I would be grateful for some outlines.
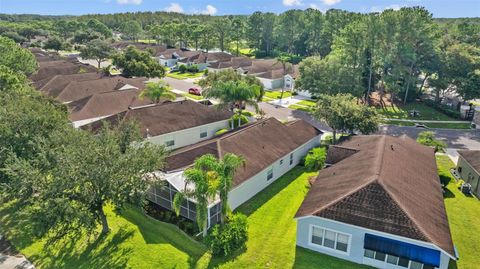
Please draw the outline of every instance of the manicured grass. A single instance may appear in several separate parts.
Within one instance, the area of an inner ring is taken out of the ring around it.
[[[416,121],[416,123],[419,123],[424,125],[430,128],[435,128],[454,129],[470,129],[471,125],[470,122],[460,123],[436,123],[426,122]],[[415,122],[410,122],[391,120],[385,120],[384,123],[387,124],[402,126],[415,126]]]
[[[264,96],[272,99],[280,99],[281,93],[281,91],[265,91]],[[283,98],[286,98],[292,96],[292,93],[288,91],[285,91],[283,95]]]
[[[274,101],[274,99],[264,96],[262,98],[262,102],[267,102]]]
[[[313,107],[308,107],[302,106],[295,104],[291,105],[287,107],[294,110],[300,110],[304,111],[309,112],[313,111]]]
[[[13,239],[12,243],[39,268],[185,268],[314,268],[327,269],[336,268],[353,269],[370,268],[362,265],[355,264],[301,248],[296,247],[296,223],[294,217],[308,190],[310,177],[316,176],[316,172],[306,172],[303,167],[297,167],[280,178],[237,210],[248,216],[248,233],[249,239],[246,247],[225,258],[213,258],[204,245],[195,241],[182,232],[175,226],[157,221],[142,214],[138,209],[128,208],[117,216],[110,207],[106,208],[107,217],[112,231],[104,238],[88,240],[85,236],[67,240],[61,244],[52,246],[48,252],[43,249],[44,240],[33,242],[14,225],[19,223],[12,204],[0,206],[0,232]]]
[[[296,104],[310,107],[314,107],[316,106],[316,102],[315,101],[307,100],[303,100],[297,103]]]
[[[111,231],[106,237],[88,239],[84,236],[66,241],[52,247],[47,251],[43,250],[44,241],[31,242],[27,236],[20,236],[20,232],[12,226],[17,220],[11,215],[4,215],[4,211],[9,209],[4,207],[0,213],[2,226],[0,233],[4,233],[3,227],[8,229],[6,234],[11,238],[11,234],[17,234],[11,242],[39,268],[134,268],[190,268],[196,265],[207,265],[210,255],[206,248],[200,243],[195,241],[179,230],[176,226],[160,222],[147,217],[136,209],[128,208],[118,216],[107,206],[106,211]]]
[[[201,100],[206,99],[202,96],[194,95],[189,93],[186,93],[182,94],[182,95],[188,98],[190,98],[196,100]]]
[[[382,117],[393,119],[400,119],[423,120],[440,120],[444,121],[455,120],[459,120],[454,118],[453,118],[442,113],[422,103],[414,102],[416,103],[409,103],[404,106],[394,106],[396,107],[387,106],[385,109],[379,108],[377,110]],[[420,112],[420,116],[414,117],[410,117],[409,113],[412,109]]]
[[[467,196],[458,190],[456,183],[449,170],[456,165],[445,155],[441,156],[437,156],[437,164],[440,177],[445,178],[450,180],[447,186],[447,190],[444,196],[444,199],[450,226],[453,241],[459,253],[460,258],[456,264],[451,264],[450,268],[469,269],[479,268],[480,260],[480,229],[480,201],[473,197]]]
[[[182,79],[193,78],[197,78],[202,77],[204,73],[202,72],[193,73],[187,72],[183,73],[177,72],[170,72],[166,74],[166,76],[177,79]]]

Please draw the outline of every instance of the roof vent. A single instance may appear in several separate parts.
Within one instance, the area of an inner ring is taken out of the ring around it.
[[[392,143],[391,148],[391,150],[394,151],[394,148]]]

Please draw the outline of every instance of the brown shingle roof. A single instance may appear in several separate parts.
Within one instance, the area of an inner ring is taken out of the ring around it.
[[[210,140],[202,142],[176,150],[166,159],[166,171],[181,169],[194,163],[195,159],[207,153],[211,153],[219,157],[229,152],[243,157],[246,161],[245,167],[239,168],[234,179],[234,187],[240,184],[266,168],[270,165],[321,133],[321,132],[306,122],[301,120],[288,124],[283,124],[274,118],[270,118],[244,127],[240,129]]]
[[[139,123],[142,135],[147,138],[147,129],[149,136],[156,136],[181,130],[200,126],[230,118],[231,112],[220,111],[214,108],[203,105],[189,100],[161,104],[142,108],[130,109],[128,111],[117,116],[112,116],[104,119],[114,125],[123,120],[135,120]],[[103,125],[100,121],[84,128],[89,128],[95,131]]]
[[[75,121],[95,118],[99,117],[115,115],[128,110],[132,105],[139,106],[153,104],[148,98],[139,98],[140,90],[130,90],[114,91],[96,94],[67,104],[70,111],[70,120]]]
[[[45,83],[38,89],[43,92],[43,93],[53,97],[57,96],[61,91],[65,87],[72,81],[78,81],[98,79],[102,77],[102,74],[94,72],[90,73],[85,73],[66,75],[57,75],[46,79]]]
[[[341,146],[359,151],[354,154],[321,171],[297,213],[296,217],[314,215],[384,232],[433,243],[454,257],[454,251],[440,183],[433,149],[420,145],[413,140],[405,136],[400,137],[382,136],[357,136],[344,142]]]
[[[458,150],[459,155],[463,157],[470,165],[473,169],[475,169],[479,174],[480,172],[480,150]]]
[[[70,102],[74,101],[90,96],[94,94],[112,91],[119,90],[124,86],[128,84],[138,89],[143,89],[145,85],[146,78],[126,78],[119,76],[114,77],[104,77],[99,79],[79,81],[72,81],[59,92],[57,96],[53,96],[58,100],[62,102]]]
[[[96,72],[96,68],[89,65],[62,59],[57,61],[50,61],[40,62],[38,71],[34,74],[30,76],[30,79],[35,82],[48,78],[50,78],[56,75],[78,74],[79,73]]]

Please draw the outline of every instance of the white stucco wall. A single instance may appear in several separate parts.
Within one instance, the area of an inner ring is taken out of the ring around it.
[[[220,129],[229,128],[228,118],[227,120],[224,120],[204,125],[165,134],[148,138],[146,140],[155,144],[163,145],[166,141],[175,140],[175,145],[166,148],[170,150],[197,143],[198,142],[209,139],[214,137],[216,132]],[[207,132],[207,136],[203,138],[200,138],[200,133]]]
[[[306,248],[332,256],[361,264],[367,264],[378,268],[393,269],[404,269],[406,268],[367,258],[364,257],[364,242],[365,234],[367,233],[388,238],[405,242],[432,249],[438,250],[441,252],[440,261],[440,269],[447,269],[450,258],[447,254],[432,244],[399,236],[368,229],[331,220],[315,216],[309,216],[305,217],[297,218],[297,245]],[[350,235],[349,251],[347,253],[316,245],[311,242],[311,226],[313,225]]]
[[[167,59],[159,58],[159,57],[157,58],[159,62],[162,66],[171,67],[172,67],[177,63],[178,59]]]
[[[309,150],[316,146],[320,145],[320,135],[319,135],[285,156],[257,174],[244,182],[230,191],[229,196],[229,207],[233,210],[251,198],[256,194],[274,182],[284,174],[296,166],[300,161],[302,157],[306,155]],[[267,172],[273,166],[273,178],[267,181]],[[290,153],[294,153],[293,162],[290,166],[289,160]],[[280,164],[280,160],[284,160],[282,164]]]

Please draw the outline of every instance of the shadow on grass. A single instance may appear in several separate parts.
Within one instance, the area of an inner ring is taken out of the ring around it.
[[[102,269],[118,269],[127,267],[128,258],[132,252],[132,248],[118,247],[125,241],[132,237],[134,232],[131,230],[126,230],[121,228],[113,234],[101,235],[92,242],[88,242],[86,248],[80,253],[77,249],[79,242],[75,240],[69,240],[60,250],[52,251],[48,249],[46,255],[42,257],[32,256],[32,260],[36,261],[35,264],[44,268],[70,268],[87,269],[91,268]]]
[[[0,234],[6,236],[16,248],[21,249],[31,245],[35,241],[35,236],[31,233],[32,229],[30,224],[28,221],[28,217],[25,213],[20,210],[20,203],[11,201],[13,202],[6,203],[0,206]]]
[[[143,238],[147,244],[167,244],[189,255],[189,264],[190,268],[195,268],[196,265],[201,257],[207,252],[207,248],[201,243],[195,240],[174,225],[156,220],[145,215],[138,208],[128,207],[118,212],[121,216],[134,225],[137,226]]]
[[[331,269],[335,268],[350,269],[361,269],[374,268],[368,266],[354,263],[334,257],[317,252],[297,246],[295,253],[295,260],[293,268],[302,269],[316,268],[317,269]]]
[[[242,213],[248,216],[252,214],[257,210],[263,205],[285,188],[303,173],[307,172],[305,168],[300,166],[298,166],[288,172],[275,181],[238,208],[234,211]]]

